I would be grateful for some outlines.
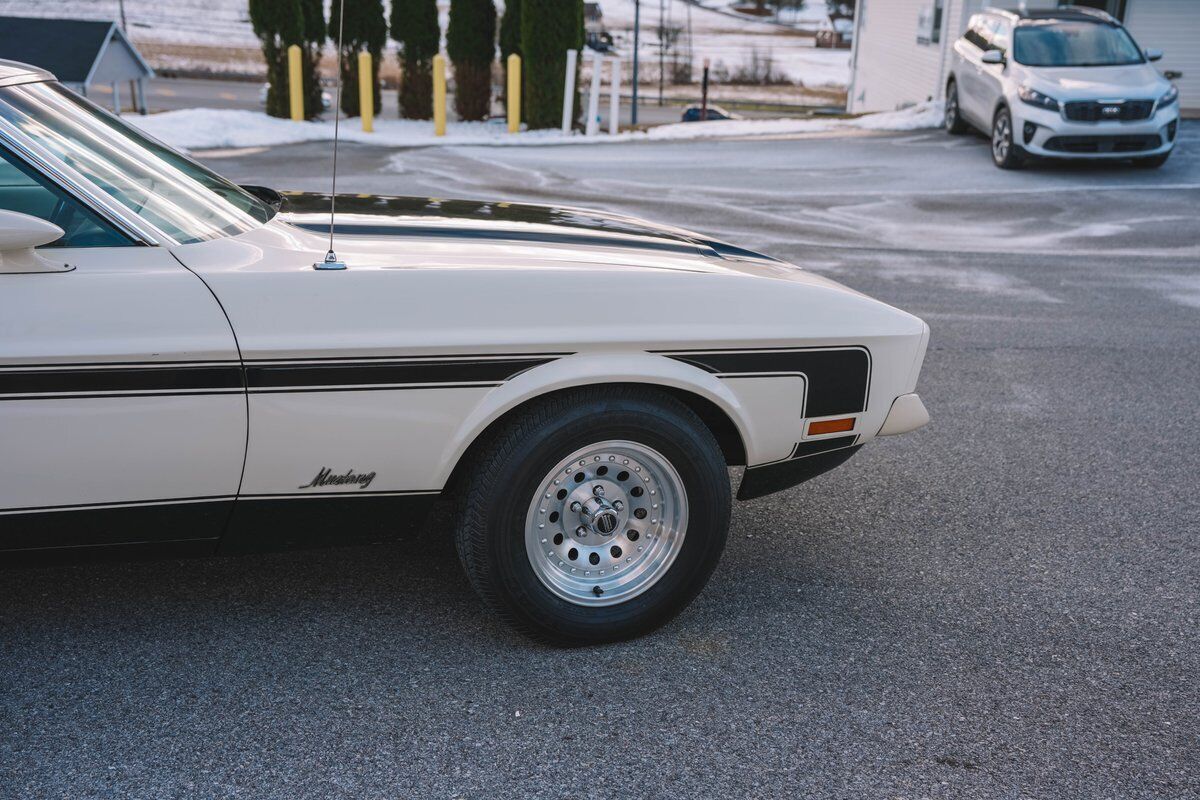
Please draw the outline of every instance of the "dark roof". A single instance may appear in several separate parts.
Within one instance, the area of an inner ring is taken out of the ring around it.
[[[54,73],[61,82],[82,83],[88,76],[114,24],[110,21],[99,21],[12,17],[0,17],[0,58],[32,64]]]

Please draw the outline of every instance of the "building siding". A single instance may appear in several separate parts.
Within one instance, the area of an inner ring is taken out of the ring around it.
[[[1142,47],[1164,50],[1163,61],[1155,63],[1159,70],[1181,72],[1183,76],[1175,81],[1180,91],[1181,106],[1191,114],[1200,113],[1200,0],[1128,0],[1125,16],[1126,25]]]

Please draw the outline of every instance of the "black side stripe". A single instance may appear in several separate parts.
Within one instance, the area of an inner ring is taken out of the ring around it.
[[[253,365],[246,368],[247,384],[250,390],[313,387],[378,386],[382,385],[499,383],[510,379],[520,373],[549,362],[554,359],[538,358],[513,360],[444,361],[336,364],[304,364],[263,366]]]
[[[26,370],[0,370],[0,395],[42,395],[58,393],[81,394],[111,392],[147,392],[162,391],[183,392],[200,392],[216,390],[242,390],[244,385],[241,367],[231,366],[175,366],[159,368],[152,367],[86,368]]]
[[[344,359],[256,362],[215,366],[201,362],[196,364],[144,365],[97,365],[92,368],[48,366],[11,368],[0,366],[0,401],[57,399],[177,396],[271,392],[374,391],[392,389],[438,388],[484,388],[498,386],[524,372],[556,360],[560,353],[523,356],[458,358],[443,356],[438,358]]]
[[[867,406],[871,365],[869,351],[864,347],[856,347],[782,350],[776,349],[753,351],[738,350],[666,352],[662,354],[682,362],[691,364],[714,374],[733,376],[769,373],[804,373],[808,382],[805,407],[800,414],[804,417],[817,417],[864,412]]]

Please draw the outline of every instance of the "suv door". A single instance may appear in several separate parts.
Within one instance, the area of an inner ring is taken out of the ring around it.
[[[983,113],[984,103],[981,97],[983,90],[982,72],[985,66],[981,60],[983,52],[990,48],[991,30],[988,15],[978,14],[970,19],[967,31],[955,44],[955,50],[959,58],[959,67],[956,71],[959,92],[959,108],[964,117],[978,127],[990,127],[990,116]]]
[[[0,551],[125,543],[186,542],[207,549],[221,533],[239,486],[247,433],[247,408],[238,351],[228,320],[206,285],[161,247],[141,246],[9,149],[0,144],[0,208],[52,220],[67,232],[61,240],[38,250],[41,255],[74,268],[64,272],[0,273],[0,531]]]
[[[981,63],[979,73],[979,91],[981,122],[990,128],[997,105],[1004,96],[1004,78],[1008,67],[1007,60],[1010,55],[1012,36],[1012,27],[1010,21],[997,17],[991,17],[988,22],[988,49],[1000,52],[1006,59],[1006,63],[996,64]]]

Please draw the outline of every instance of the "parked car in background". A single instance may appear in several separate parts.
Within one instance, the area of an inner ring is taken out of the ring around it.
[[[685,109],[681,118],[681,122],[688,122],[743,119],[742,117],[719,106],[709,104],[706,109],[699,105],[694,105]]]
[[[853,41],[854,21],[852,17],[838,16],[826,16],[819,21],[815,34],[815,46],[822,48],[851,48]]]
[[[1109,14],[1091,9],[1069,7],[1052,10],[1010,11],[991,9],[970,18],[966,34],[955,43],[946,91],[945,129],[955,135],[972,127],[990,135],[993,160],[1001,169],[1019,168],[1030,155],[1054,158],[1099,159],[1132,159],[1135,165],[1152,168],[1164,165],[1175,145],[1180,115],[1177,89],[1150,63],[1163,57],[1161,52],[1141,49],[1127,30]]]

